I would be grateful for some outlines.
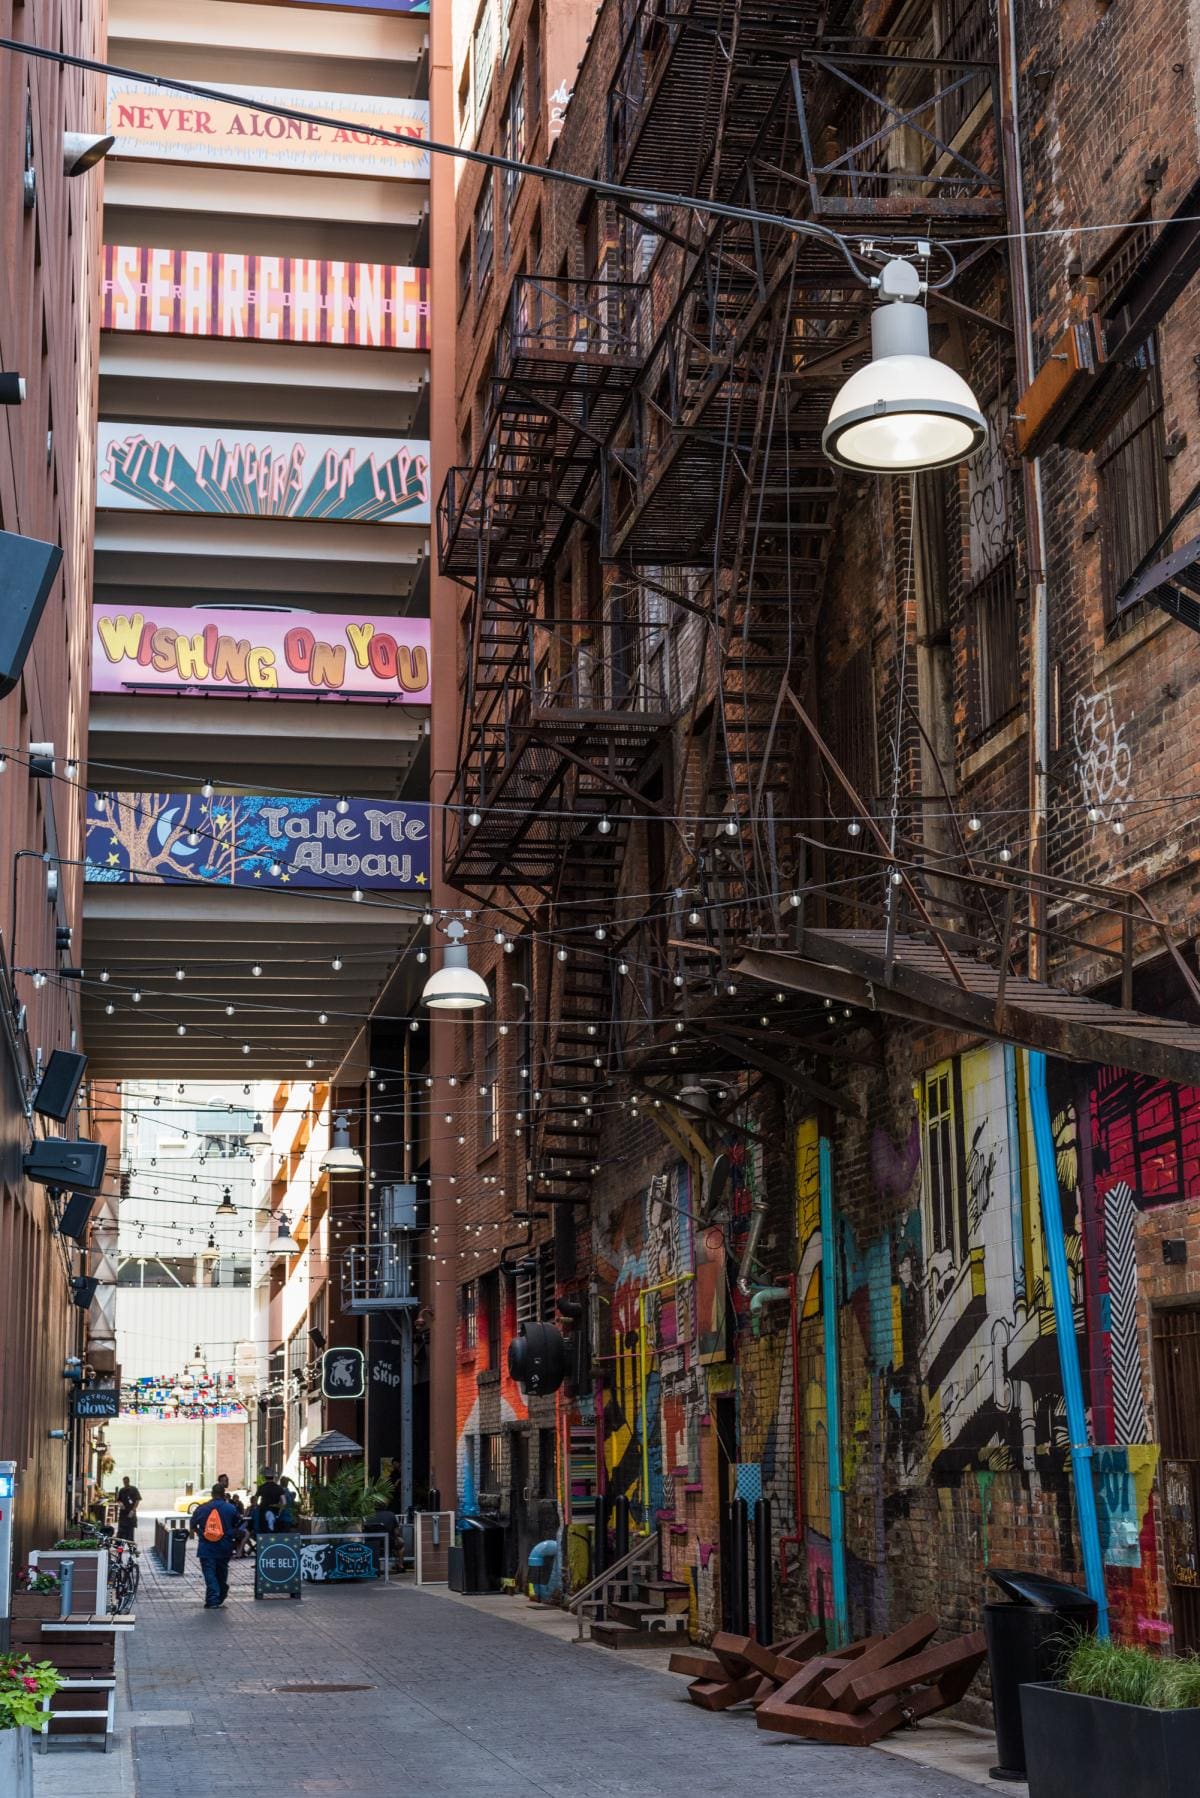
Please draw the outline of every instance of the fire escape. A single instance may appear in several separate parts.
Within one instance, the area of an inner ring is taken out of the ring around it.
[[[485,444],[472,469],[451,469],[437,510],[441,569],[467,585],[465,687],[458,777],[450,795],[446,844],[446,877],[465,891],[506,888],[561,932],[557,951],[543,950],[534,968],[537,1011],[557,1022],[536,1032],[530,1164],[538,1175],[531,1196],[544,1202],[585,1200],[599,1141],[593,1096],[612,1010],[609,958],[595,938],[611,922],[630,813],[650,806],[638,789],[669,724],[664,693],[645,663],[638,622],[598,592],[584,610],[554,573],[557,554],[572,524],[586,522],[604,449],[645,355],[646,289],[638,282],[518,277],[501,332]]]
[[[611,449],[612,490],[606,555],[633,575],[672,566],[694,568],[706,618],[704,662],[689,722],[701,797],[676,806],[701,818],[680,878],[697,901],[680,907],[670,944],[676,998],[693,1027],[722,1033],[727,1059],[738,1062],[719,1014],[742,950],[788,946],[798,931],[789,896],[806,878],[805,852],[787,822],[800,811],[809,740],[798,699],[810,695],[816,622],[841,503],[840,478],[821,451],[821,431],[836,389],[868,355],[869,292],[860,271],[865,255],[997,225],[1003,214],[988,7],[961,6],[955,42],[934,45],[932,7],[924,18],[926,37],[895,43],[849,36],[850,4],[773,4],[768,0],[643,0],[633,14],[609,105],[613,179],[732,203],[759,215],[746,220],[658,209],[666,241],[651,276],[657,333]],[[785,220],[846,234],[852,258],[828,234],[798,233]],[[664,1038],[660,1031],[643,1065],[660,1065]]]

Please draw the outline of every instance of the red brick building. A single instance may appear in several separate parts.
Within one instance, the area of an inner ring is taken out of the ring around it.
[[[685,1583],[700,1632],[735,1619],[730,1503],[770,1499],[775,1622],[815,1618],[857,1633],[934,1607],[948,1627],[977,1620],[991,1564],[1027,1563],[1081,1582],[1091,1541],[1120,1634],[1187,1647],[1200,1640],[1186,1545],[1200,1443],[1193,1360],[1200,1322],[1192,1241],[1200,1036],[1194,930],[1194,736],[1196,444],[1194,228],[1197,124],[1182,5],[1025,15],[968,0],[782,8],[763,0],[604,0],[575,72],[550,55],[549,7],[457,7],[443,62],[459,140],[625,188],[623,195],[470,167],[456,187],[456,454],[439,509],[439,554],[463,725],[442,751],[445,906],[469,907],[472,960],[495,996],[476,1022],[433,1025],[433,1170],[456,1185],[441,1212],[433,1405],[435,1452],[454,1384],[459,1499],[497,1494],[515,1572],[536,1532],[565,1524],[569,1580],[594,1571],[605,1502],[657,1535],[663,1568]],[[935,352],[969,379],[989,428],[971,460],[940,473],[884,477],[836,470],[820,437],[836,389],[868,356],[869,276],[890,252],[917,263]],[[556,1398],[526,1401],[504,1370],[504,1344],[521,1316],[551,1318],[589,1348]],[[1061,1354],[1082,1364],[1097,1525],[1080,1541]],[[1036,1065],[1046,1053],[1057,1192],[1038,1174]],[[1050,1242],[1067,1249],[1056,1309]]]

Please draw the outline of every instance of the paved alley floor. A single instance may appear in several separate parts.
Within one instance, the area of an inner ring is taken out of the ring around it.
[[[205,1612],[193,1553],[185,1579],[167,1579],[145,1551],[136,1628],[127,1639],[127,1692],[115,1755],[83,1751],[38,1757],[37,1798],[133,1791],[137,1798],[255,1798],[337,1794],[352,1798],[691,1798],[746,1792],[769,1798],[969,1798],[971,1787],[951,1776],[868,1750],[825,1748],[764,1735],[748,1716],[706,1714],[687,1703],[683,1679],[635,1664],[635,1657],[569,1641],[409,1585],[306,1587],[303,1599],[254,1600],[251,1562],[233,1564],[229,1603],[217,1612]]]

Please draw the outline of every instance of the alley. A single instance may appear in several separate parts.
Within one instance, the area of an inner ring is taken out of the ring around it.
[[[690,1798],[741,1791],[776,1798],[968,1798],[970,1786],[878,1752],[826,1748],[761,1735],[749,1716],[708,1716],[685,1703],[683,1680],[639,1666],[633,1655],[567,1643],[413,1586],[306,1588],[303,1600],[254,1601],[251,1563],[233,1564],[229,1605],[216,1614],[203,1611],[193,1555],[184,1581],[165,1579],[147,1552],[127,1659],[129,1736],[106,1761],[87,1751],[38,1757],[37,1798],[64,1798],[82,1792],[137,1794],[135,1798],[210,1798],[211,1793],[297,1798],[307,1794],[342,1794],[352,1798],[516,1798],[549,1793],[559,1798]]]

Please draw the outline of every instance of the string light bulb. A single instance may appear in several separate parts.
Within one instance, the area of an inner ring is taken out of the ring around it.
[[[724,833],[727,837],[734,838],[738,836],[740,827],[738,819],[732,815],[725,822],[723,827]]]
[[[344,796],[339,796],[335,803],[335,810],[338,815],[344,816],[349,812],[350,806],[349,800]]]
[[[205,799],[211,799],[214,794],[214,788],[211,780],[206,780],[202,785],[200,790],[202,795]]]
[[[612,829],[612,823],[606,814],[599,819],[597,827],[598,832],[603,835],[609,834]]]
[[[982,828],[982,822],[977,814],[972,813],[967,820],[967,830],[973,834],[978,834]]]

